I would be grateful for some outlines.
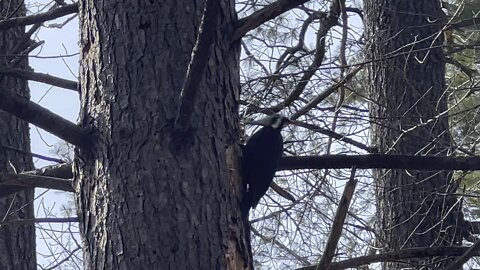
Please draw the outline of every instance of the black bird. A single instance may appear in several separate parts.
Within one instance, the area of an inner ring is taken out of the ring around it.
[[[278,114],[275,114],[250,124],[256,124],[265,126],[250,137],[243,148],[242,165],[242,175],[245,191],[243,195],[242,210],[248,217],[248,212],[251,208],[255,208],[261,198],[267,191],[273,179],[280,159],[283,153],[283,139],[281,134],[281,130],[284,125],[291,122],[288,118]]]

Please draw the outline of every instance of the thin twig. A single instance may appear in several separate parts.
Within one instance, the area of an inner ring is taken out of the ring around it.
[[[304,265],[308,265],[308,263],[309,263],[307,259],[298,254],[289,247],[284,244],[280,241],[278,240],[274,237],[267,237],[263,235],[257,230],[253,227],[251,229],[255,236],[256,236],[262,239],[262,241],[266,242],[267,243],[271,243],[279,247],[280,249],[289,254]]]
[[[50,267],[42,269],[45,270],[49,270],[58,269],[59,266],[64,263],[68,261],[76,252],[81,250],[82,247],[80,246],[78,246],[70,252],[69,255],[64,258],[54,265]]]

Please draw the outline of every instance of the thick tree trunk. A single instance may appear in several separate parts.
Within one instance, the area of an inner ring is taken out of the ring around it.
[[[33,207],[34,191],[11,187],[2,187],[0,195],[12,194],[9,197],[0,197],[0,270],[27,270],[36,269],[36,250],[35,227],[32,225],[20,226],[8,224],[9,220],[30,219],[34,217]],[[7,150],[1,146],[7,146],[30,152],[29,128],[27,123],[5,112],[0,111],[0,172],[20,172],[34,169],[31,156]],[[25,33],[25,27],[16,27],[5,31],[0,31],[0,56],[0,68],[17,68],[28,69],[28,62],[26,58],[12,64],[13,57],[7,57],[19,53],[13,50],[19,45],[19,41]],[[21,16],[25,16],[25,7],[22,0],[0,1],[0,18]],[[23,96],[29,97],[29,92],[27,81],[4,76],[0,76],[0,88],[9,90]]]
[[[179,105],[179,98],[203,10],[204,0],[144,1],[82,0],[80,5],[81,45],[82,125],[92,127],[100,139],[93,152],[78,151],[76,161],[76,184],[82,231],[86,245],[86,264],[88,269],[242,269],[248,260],[238,208],[239,182],[235,166],[238,138],[237,102],[239,93],[239,51],[237,45],[231,45],[229,40],[236,18],[233,1],[223,1],[217,28],[206,31],[216,31],[216,40],[211,50],[211,55],[203,80],[194,83],[199,84],[193,111],[192,127],[188,137],[182,138],[172,137],[173,125]],[[177,140],[182,141],[180,148],[174,145]]]
[[[438,0],[409,1],[365,0],[365,21],[368,44],[367,51],[372,62],[369,72],[370,80],[371,111],[373,146],[377,147],[380,153],[395,154],[446,155],[450,153],[450,139],[447,114],[447,95],[445,91],[445,67],[442,49],[442,35],[441,31],[444,16]],[[378,192],[378,221],[382,239],[379,239],[386,251],[410,247],[452,245],[460,244],[460,234],[455,226],[458,207],[452,194],[457,187],[452,181],[451,172],[429,172],[389,170],[375,170],[374,175]],[[391,263],[384,265],[385,269],[395,269],[427,264],[427,269],[436,269],[450,260],[411,260],[409,264]]]

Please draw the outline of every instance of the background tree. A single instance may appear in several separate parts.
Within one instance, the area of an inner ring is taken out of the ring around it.
[[[0,191],[1,196],[0,201],[0,269],[13,270],[32,269],[36,268],[35,228],[33,224],[20,226],[8,222],[20,219],[30,219],[34,217],[33,208],[34,190],[31,188],[27,189],[13,186],[1,186]],[[30,141],[28,123],[0,110],[0,173],[18,173],[33,169],[32,159],[30,155]],[[24,55],[28,52],[27,47],[31,45],[29,37],[25,33],[25,26],[19,26],[0,32],[0,69],[7,69],[16,68],[29,69],[28,62]],[[0,89],[6,89],[28,99],[29,91],[26,80],[12,77],[0,76]],[[26,11],[23,1],[0,1],[0,18],[6,18],[24,16]]]
[[[443,42],[442,28],[445,24],[445,16],[441,9],[439,1],[410,2],[406,1],[389,2],[383,1],[365,1],[366,22],[367,50],[372,61],[369,76],[371,83],[370,97],[377,102],[371,104],[370,111],[372,122],[373,143],[380,153],[392,154],[439,155],[451,155],[451,140],[448,124],[448,112],[445,79],[445,62],[441,46]],[[459,205],[452,194],[456,192],[457,184],[453,179],[450,171],[429,172],[388,170],[376,170],[374,174],[378,196],[377,210],[379,231],[382,237],[377,241],[387,250],[395,250],[408,247],[461,245],[461,230],[456,226],[460,223],[458,219]],[[430,268],[445,266],[450,261],[442,259],[431,263]],[[385,269],[397,269],[403,264],[395,263],[386,264]],[[414,265],[424,265],[426,261],[416,262],[409,261]]]

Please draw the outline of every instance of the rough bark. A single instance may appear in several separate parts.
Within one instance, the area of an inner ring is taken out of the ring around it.
[[[440,1],[434,0],[419,1],[413,0],[403,1],[365,0],[365,21],[368,44],[367,51],[372,62],[369,71],[371,85],[370,89],[371,105],[372,133],[374,146],[382,153],[393,154],[446,155],[450,153],[450,136],[448,131],[447,104],[447,96],[445,92],[445,65],[443,53],[441,48],[442,40],[441,30],[444,17],[440,7]],[[432,172],[390,170],[374,170],[377,191],[378,225],[383,239],[379,239],[385,251],[414,247],[459,245],[461,238],[456,222],[456,214],[459,208],[452,194],[457,187],[452,181],[451,171]],[[408,263],[384,263],[384,269],[398,269],[402,267],[426,267],[424,269],[437,269],[450,261],[444,258],[408,260]]]
[[[13,195],[0,199],[0,269],[11,270],[27,270],[36,269],[36,258],[35,229],[33,224],[24,226],[1,225],[1,221],[7,223],[11,220],[22,219],[30,219],[34,218],[33,206],[34,190],[15,187],[2,187],[1,193]],[[25,151],[30,152],[29,128],[27,123],[0,110],[0,145],[11,147]],[[33,170],[32,157],[0,147],[0,173],[10,172],[11,173]],[[0,32],[0,55],[9,55],[16,54],[13,50],[25,33],[25,27],[16,27]],[[26,80],[4,76],[0,76],[0,88],[7,89],[21,96],[29,97],[29,91]],[[0,1],[0,18],[8,17],[25,16],[25,7],[23,1],[19,0]],[[27,57],[12,65],[10,62],[13,57],[0,57],[0,69],[9,68],[17,68],[28,69]]]
[[[237,103],[239,92],[239,50],[236,44],[230,44],[236,18],[233,1],[223,1],[217,28],[207,30],[217,32],[205,74],[197,90],[189,135],[184,138],[171,137],[179,103],[179,98],[203,9],[204,0],[144,1],[82,0],[80,4],[81,46],[81,124],[85,127],[93,127],[100,139],[93,152],[77,151],[75,175],[81,230],[85,241],[86,269],[242,269],[248,262],[241,219],[238,210],[239,183],[236,162],[238,135]],[[175,142],[182,141],[179,148]]]

